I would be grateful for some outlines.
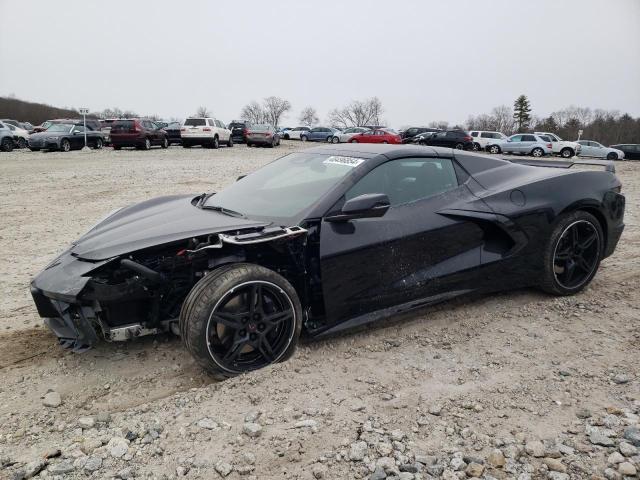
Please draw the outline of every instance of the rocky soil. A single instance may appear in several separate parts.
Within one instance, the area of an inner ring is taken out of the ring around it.
[[[29,279],[61,249],[111,209],[156,195],[216,190],[248,171],[303,145],[289,141],[279,149],[248,149],[242,146],[216,151],[173,147],[168,150],[49,153],[0,153],[0,248],[0,374],[0,478],[93,479],[406,479],[635,479],[640,477],[640,230],[640,163],[621,162],[617,165],[627,199],[626,229],[616,254],[605,261],[590,288],[573,298],[553,298],[535,290],[521,290],[492,296],[460,299],[328,340],[303,343],[291,361],[217,384],[200,371],[175,337],[144,338],[125,344],[102,344],[81,356],[61,350],[38,318],[28,292]]]

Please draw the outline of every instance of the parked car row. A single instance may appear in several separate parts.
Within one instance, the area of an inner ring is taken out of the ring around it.
[[[508,136],[501,132],[473,130],[469,132],[459,129],[444,130],[428,127],[411,127],[399,132],[382,126],[372,125],[340,129],[322,126],[313,127],[305,126],[278,128],[265,124],[252,124],[244,120],[234,120],[228,125],[213,117],[191,117],[182,122],[162,122],[141,118],[119,119],[86,119],[87,146],[100,149],[104,145],[112,145],[115,150],[127,147],[149,149],[154,146],[165,148],[173,144],[180,144],[185,148],[196,146],[215,149],[222,145],[231,147],[236,143],[245,143],[249,146],[263,146],[274,147],[280,145],[281,139],[308,142],[350,143],[413,144],[446,147],[464,150],[484,151],[495,154],[519,154],[540,157],[548,155],[557,155],[563,158],[578,156],[609,159],[640,159],[640,144],[624,144],[607,147],[593,140],[565,141],[552,132],[520,133]],[[85,122],[80,118],[51,119],[35,127],[29,123],[8,119],[0,119],[0,149],[5,151],[28,147],[31,151],[46,150],[56,150],[67,151],[85,146]]]

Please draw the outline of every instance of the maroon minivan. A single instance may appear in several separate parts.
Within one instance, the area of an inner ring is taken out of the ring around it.
[[[135,147],[139,149],[149,150],[153,146],[160,146],[166,149],[169,145],[168,135],[161,127],[150,120],[142,119],[120,119],[112,122],[110,133],[110,140],[112,145],[115,150],[119,150],[123,147]]]

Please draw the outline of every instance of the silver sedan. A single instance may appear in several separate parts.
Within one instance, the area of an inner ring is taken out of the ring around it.
[[[344,143],[348,142],[354,135],[368,131],[370,129],[363,127],[351,127],[341,131],[336,131],[331,140],[332,143]]]
[[[580,140],[576,142],[582,146],[580,156],[583,157],[605,158],[611,160],[624,159],[624,152],[617,149],[604,146],[598,142],[589,140]]]

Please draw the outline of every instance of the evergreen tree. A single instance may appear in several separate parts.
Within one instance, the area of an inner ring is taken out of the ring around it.
[[[516,123],[518,133],[519,132],[528,127],[531,120],[531,114],[530,116],[531,108],[530,103],[528,99],[525,95],[520,95],[514,103],[514,112],[513,116]]]

